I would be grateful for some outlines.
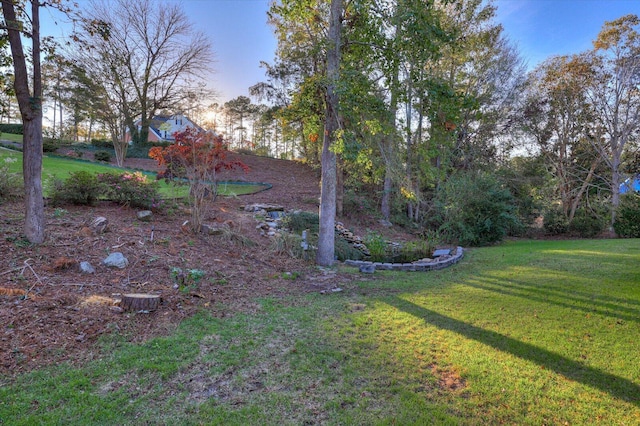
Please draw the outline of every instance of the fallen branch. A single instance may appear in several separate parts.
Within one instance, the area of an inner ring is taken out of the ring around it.
[[[30,258],[24,261],[25,266],[22,270],[21,275],[25,274],[24,273],[24,270],[28,267],[32,273],[36,278],[38,284],[39,282],[42,287],[44,285],[37,274],[32,267],[28,262],[33,260]],[[29,296],[28,295],[36,285],[36,283],[34,283],[26,292],[25,297]]]

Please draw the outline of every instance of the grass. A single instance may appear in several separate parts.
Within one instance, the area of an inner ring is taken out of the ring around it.
[[[9,424],[291,424],[520,424],[625,425],[640,424],[640,381],[638,328],[640,320],[640,289],[638,282],[640,239],[591,241],[522,241],[470,251],[463,262],[446,270],[427,273],[377,273],[378,280],[356,281],[342,293],[261,300],[257,313],[215,318],[204,312],[183,322],[173,334],[136,345],[115,334],[102,340],[93,360],[78,368],[66,365],[0,380],[0,421]]]
[[[6,133],[1,133],[0,136],[0,140],[5,140],[13,142],[17,142],[22,143],[23,139],[23,135]]]
[[[43,158],[43,182],[46,192],[48,184],[55,178],[64,179],[74,172],[85,171],[92,173],[123,172],[133,170],[98,163],[54,156],[48,156],[46,154]],[[250,194],[265,189],[266,184],[251,184],[228,182],[220,182],[218,188],[219,194],[223,196],[232,196]],[[162,180],[159,181],[160,187],[159,191],[162,196],[168,198],[179,198],[188,196],[188,186],[184,185],[176,185],[167,183]],[[0,164],[8,157],[16,158],[15,162],[9,163],[9,171],[16,173],[21,173],[22,169],[22,153],[0,147]],[[155,180],[155,173],[149,172],[143,173]]]

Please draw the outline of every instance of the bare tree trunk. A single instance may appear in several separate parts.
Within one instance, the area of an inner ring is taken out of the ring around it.
[[[385,221],[389,221],[391,214],[391,199],[392,185],[391,166],[385,160],[385,174],[383,186],[383,191],[381,203],[381,212],[382,216]]]
[[[327,52],[327,73],[328,81],[325,98],[326,106],[322,156],[322,177],[319,238],[316,262],[322,266],[329,266],[334,263],[335,249],[336,184],[336,172],[337,166],[336,155],[331,148],[338,128],[338,98],[335,90],[339,75],[341,18],[343,6],[342,0],[331,0],[329,30],[329,46]]]
[[[44,242],[45,234],[44,202],[43,198],[42,181],[42,105],[41,100],[42,88],[41,81],[38,0],[32,0],[32,30],[33,96],[29,88],[25,56],[20,33],[21,24],[16,17],[14,2],[2,2],[2,9],[8,33],[15,73],[14,86],[19,105],[24,127],[23,138],[23,172],[25,191],[25,235],[30,242],[37,244]]]
[[[336,177],[336,216],[342,217],[344,213],[344,174],[342,162],[339,160],[337,160]]]
[[[577,208],[579,205],[583,195],[588,187],[594,175],[595,169],[599,165],[601,161],[601,157],[598,157],[594,160],[593,160],[589,171],[587,176],[584,180],[578,192],[572,201],[570,209],[568,218],[568,222],[571,223],[574,219]]]
[[[610,226],[610,230],[613,231],[614,230],[613,226],[615,222],[617,210],[619,206],[620,202],[620,171],[621,157],[622,149],[613,149],[612,160],[612,175],[611,179],[612,199],[611,219]],[[624,146],[621,142],[620,147]]]

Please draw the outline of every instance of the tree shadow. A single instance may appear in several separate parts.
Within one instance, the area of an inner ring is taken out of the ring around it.
[[[476,279],[464,281],[464,285],[505,295],[523,298],[529,300],[541,302],[588,313],[601,315],[628,321],[640,322],[640,310],[620,305],[620,303],[635,304],[633,301],[611,300],[604,301],[599,299],[606,299],[596,295],[576,292],[569,290],[560,290],[559,287],[547,286],[536,287],[530,283],[516,280],[511,278],[507,279],[480,275]],[[566,301],[552,299],[554,298],[566,299]]]
[[[640,406],[640,385],[630,380],[585,365],[545,349],[508,337],[502,334],[475,326],[438,313],[398,297],[390,297],[384,301],[400,310],[423,320],[427,323],[444,330],[448,330],[468,338],[490,346],[496,349],[535,363],[557,373],[569,379],[603,391],[618,399]]]

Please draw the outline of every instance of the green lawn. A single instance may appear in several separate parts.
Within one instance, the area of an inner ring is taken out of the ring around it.
[[[341,293],[261,300],[255,313],[215,318],[204,312],[183,322],[174,334],[137,345],[116,336],[105,338],[91,361],[77,369],[66,365],[19,376],[14,380],[0,379],[0,421],[11,425],[50,424],[229,424],[233,425],[340,424],[407,424],[640,425],[640,239],[592,241],[522,241],[469,251],[461,263],[448,269],[426,273],[376,272],[377,280],[356,280]]]
[[[49,185],[54,178],[65,179],[72,173],[80,171],[87,171],[92,173],[119,172],[132,171],[103,164],[92,162],[45,155],[43,158],[43,180],[46,192]],[[266,188],[266,184],[250,184],[227,182],[220,182],[219,187],[219,194],[224,196],[229,195],[243,195],[257,192]],[[6,158],[10,157],[16,160],[13,162],[8,163],[10,172],[21,173],[22,169],[22,153],[4,148],[0,148],[0,164],[3,164]],[[163,197],[178,198],[188,196],[188,187],[169,184],[161,180],[160,182],[160,193]],[[155,174],[150,172],[145,172],[151,179],[155,179]]]
[[[0,140],[5,140],[13,142],[18,142],[22,143],[23,139],[23,135],[6,133],[1,133],[0,136]]]

